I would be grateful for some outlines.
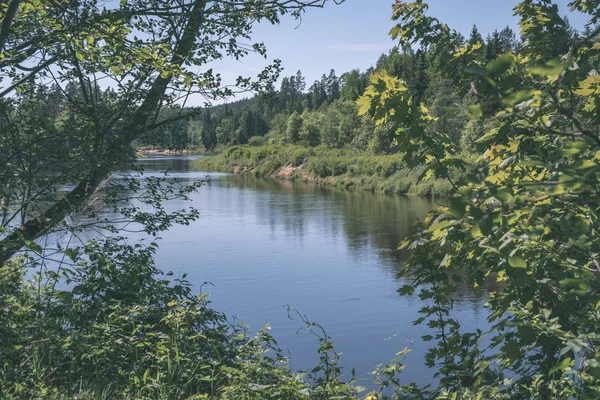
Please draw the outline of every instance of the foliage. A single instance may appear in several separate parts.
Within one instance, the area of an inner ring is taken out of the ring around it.
[[[320,144],[322,134],[321,131],[323,123],[324,115],[317,112],[304,115],[302,119],[302,125],[300,130],[299,135],[300,142],[307,146],[313,147]]]
[[[251,338],[245,327],[230,323],[224,315],[211,309],[206,295],[194,296],[185,277],[176,279],[171,274],[163,275],[154,265],[152,259],[157,246],[128,245],[123,237],[90,242],[70,265],[61,265],[57,271],[42,271],[30,284],[25,281],[25,258],[11,260],[0,268],[0,314],[6,323],[2,326],[0,352],[3,362],[0,372],[0,397],[5,398],[54,398],[269,399],[288,399],[355,398],[356,391],[351,387],[340,382],[341,372],[335,365],[336,356],[330,341],[324,339],[321,344],[322,366],[313,370],[308,380],[291,373],[286,360],[274,339],[264,330]]]
[[[585,36],[574,35],[552,1],[523,1],[515,7],[525,42],[520,49],[499,45],[503,54],[488,54],[489,61],[480,59],[480,42],[475,40],[452,52],[435,55],[446,61],[440,73],[472,92],[472,103],[459,108],[472,119],[469,129],[485,130],[476,141],[482,165],[471,169],[457,155],[454,139],[443,132],[429,133],[438,120],[425,106],[414,101],[408,88],[395,77],[379,73],[359,101],[362,114],[368,114],[380,124],[392,124],[399,147],[411,156],[403,158],[409,166],[427,166],[423,178],[448,178],[455,190],[449,205],[431,213],[414,237],[401,244],[410,254],[403,273],[413,281],[399,291],[408,296],[416,292],[421,299],[431,301],[416,323],[426,323],[434,331],[423,339],[433,342],[425,363],[436,370],[439,387],[422,389],[418,395],[429,398],[500,399],[597,398],[600,394],[600,376],[598,367],[600,336],[600,270],[597,258],[600,253],[597,226],[600,133],[598,129],[599,93],[596,88],[599,53],[598,4],[574,0],[570,7],[591,16]],[[400,22],[391,32],[405,47],[417,42],[442,50],[452,41],[453,33],[436,19],[426,15],[427,4],[419,2],[396,2],[393,18]],[[451,310],[459,281],[481,286],[488,279],[494,279],[502,286],[488,297],[491,331],[464,332]],[[412,398],[410,391],[401,391],[396,398]],[[470,172],[453,176],[452,171],[464,168]]]
[[[331,149],[323,146],[311,147],[284,145],[266,145],[257,147],[239,146],[230,147],[219,155],[201,158],[193,164],[203,171],[239,172],[248,173],[258,176],[266,176],[312,182],[327,185],[333,185],[347,189],[377,191],[389,194],[404,194],[446,197],[453,191],[451,185],[443,180],[432,180],[415,184],[423,168],[409,169],[400,155],[368,155],[352,149]]]
[[[289,116],[287,123],[286,136],[286,140],[292,143],[298,143],[300,140],[300,134],[302,127],[303,121],[301,117],[300,117],[296,111]]]

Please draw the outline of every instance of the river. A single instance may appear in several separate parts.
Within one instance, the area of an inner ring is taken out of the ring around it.
[[[409,234],[413,223],[437,205],[430,199],[347,191],[313,185],[263,179],[247,176],[211,173],[211,182],[199,189],[190,202],[172,201],[167,207],[174,209],[192,206],[199,210],[200,218],[189,226],[177,226],[163,233],[156,259],[158,267],[176,274],[186,273],[198,292],[204,282],[211,282],[201,290],[209,294],[213,307],[247,324],[253,333],[268,324],[279,345],[289,353],[293,370],[300,370],[315,366],[318,362],[317,339],[306,331],[300,318],[288,318],[287,305],[292,306],[311,320],[322,324],[334,341],[347,377],[353,367],[358,377],[365,378],[380,363],[385,363],[406,346],[412,350],[405,362],[404,382],[428,383],[434,373],[424,365],[423,357],[427,348],[420,336],[431,332],[425,325],[412,325],[419,316],[418,311],[425,304],[416,297],[403,297],[396,292],[403,282],[395,276],[401,265],[401,256],[396,249],[401,240]],[[173,177],[190,181],[203,178],[207,173],[193,169],[191,162],[194,157],[178,156],[153,156],[138,161],[148,175],[169,169]],[[468,330],[486,326],[485,291],[474,289],[462,291],[456,302],[455,315]]]

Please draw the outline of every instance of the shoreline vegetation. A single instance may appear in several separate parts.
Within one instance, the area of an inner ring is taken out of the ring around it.
[[[248,174],[258,177],[312,183],[353,190],[362,190],[387,194],[441,197],[449,197],[452,193],[452,186],[447,180],[431,179],[418,182],[420,176],[424,169],[407,167],[403,162],[401,154],[369,155],[354,149],[333,149],[322,146],[314,147],[305,147],[293,145],[264,145],[260,146],[238,145],[227,148],[218,155],[203,157],[193,162],[194,167],[210,172],[226,172],[238,174]]]
[[[194,155],[205,154],[198,149],[178,149],[155,147],[144,147],[142,148],[136,148],[135,151],[138,157],[142,156],[155,155]]]

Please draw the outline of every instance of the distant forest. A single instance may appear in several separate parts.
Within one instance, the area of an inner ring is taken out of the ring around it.
[[[430,47],[417,49],[393,47],[387,54],[382,54],[373,67],[363,71],[355,69],[339,76],[331,70],[309,86],[301,72],[283,78],[278,92],[201,109],[192,107],[163,108],[156,117],[159,122],[156,127],[134,143],[138,148],[147,146],[178,149],[192,148],[214,151],[233,145],[246,144],[294,144],[304,146],[325,145],[334,148],[350,147],[376,154],[391,154],[398,150],[393,141],[393,134],[386,125],[376,126],[371,119],[358,117],[356,101],[369,84],[369,78],[375,71],[385,70],[389,75],[403,79],[416,102],[422,102],[438,120],[431,129],[448,133],[462,150],[469,150],[475,140],[485,131],[483,124],[453,110],[459,105],[472,104],[474,94],[439,72],[444,66],[438,50]],[[448,42],[448,53],[453,52],[465,44],[482,43],[476,54],[478,61],[485,63],[506,52],[518,49],[523,42],[510,27],[495,31],[484,39],[474,24],[468,38],[456,33]],[[77,121],[60,105],[70,98],[83,95],[77,83],[69,83],[66,88],[38,86],[36,97],[48,100],[41,102],[34,114],[41,118],[49,118],[64,124]],[[564,53],[578,32],[570,26],[566,34],[548,35],[547,46],[548,57],[555,57]],[[95,96],[110,97],[116,95],[111,88],[104,90],[87,90]],[[188,113],[189,118],[180,118]]]
[[[363,92],[369,83],[369,78],[376,70],[385,70],[390,75],[401,78],[408,87],[415,101],[423,102],[438,119],[433,129],[447,132],[463,150],[467,150],[483,131],[484,127],[461,114],[452,112],[452,106],[470,103],[472,94],[437,72],[442,68],[438,50],[430,48],[415,49],[394,47],[386,54],[382,54],[374,66],[364,71],[356,69],[338,76],[333,69],[308,87],[301,71],[282,79],[279,91],[275,94],[246,99],[205,109],[191,118],[160,127],[149,133],[138,145],[171,148],[201,147],[209,151],[237,144],[261,144],[268,141],[279,144],[289,143],[310,146],[322,144],[335,148],[350,147],[378,154],[393,153],[396,149],[386,126],[375,126],[372,120],[358,117],[355,101]],[[453,51],[466,43],[473,44],[479,42],[483,44],[476,55],[484,63],[521,46],[522,41],[510,27],[495,31],[484,39],[474,24],[468,38],[458,34],[451,38],[448,51]],[[547,45],[552,57],[563,53],[577,32],[570,27],[569,34],[558,37],[549,36]],[[167,120],[183,112],[179,109],[162,109],[160,117]]]

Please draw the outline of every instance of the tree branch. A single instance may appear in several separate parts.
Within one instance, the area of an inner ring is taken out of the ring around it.
[[[11,85],[0,93],[0,98],[5,96],[14,90],[19,86],[36,75],[37,73],[46,68],[52,64],[57,61],[58,57],[53,57],[35,68],[28,74]]]
[[[0,265],[9,259],[20,250],[26,241],[32,241],[40,237],[51,229],[69,214],[83,205],[101,183],[108,174],[124,148],[128,147],[131,142],[146,130],[146,123],[158,106],[172,78],[170,75],[166,77],[157,77],[147,95],[128,125],[122,131],[121,140],[115,141],[106,153],[109,158],[101,166],[89,173],[87,178],[80,181],[76,188],[70,192],[42,215],[24,222],[21,227],[12,232],[0,242]],[[181,66],[187,58],[193,47],[205,15],[204,9],[208,0],[195,0],[189,19],[181,39],[177,44],[171,62],[176,65]]]

